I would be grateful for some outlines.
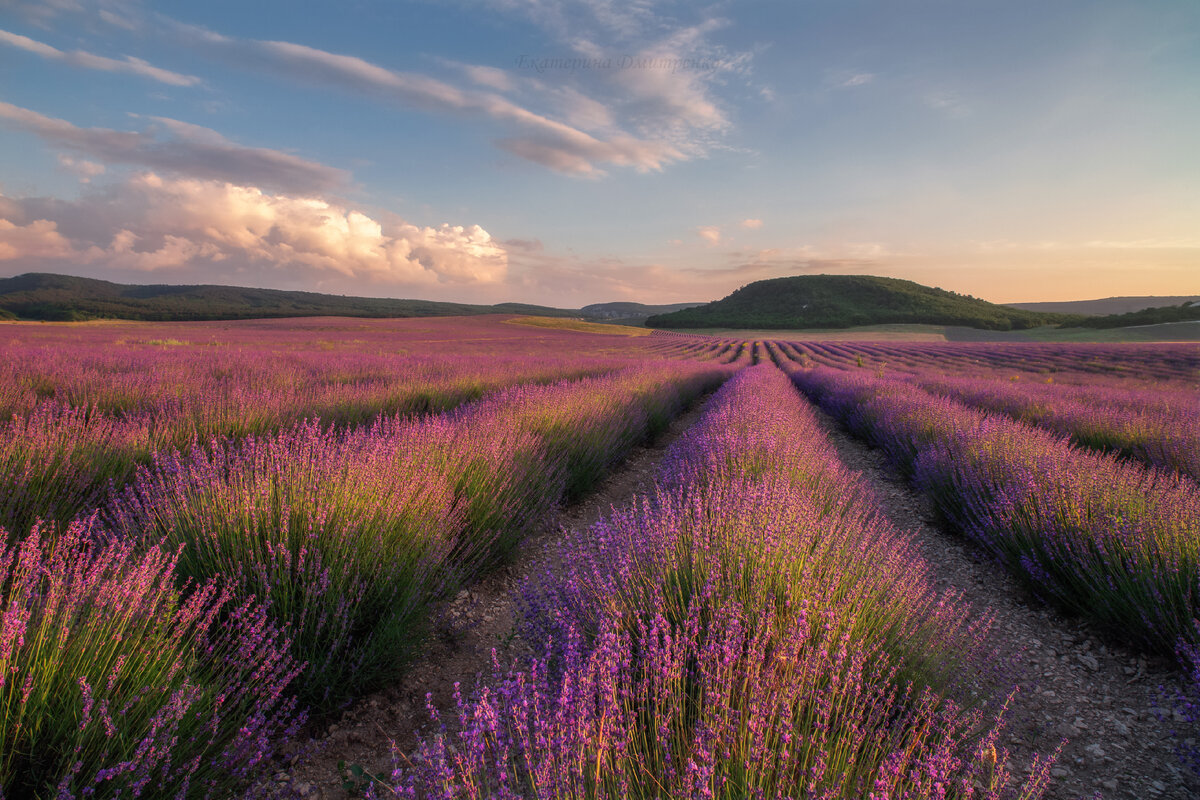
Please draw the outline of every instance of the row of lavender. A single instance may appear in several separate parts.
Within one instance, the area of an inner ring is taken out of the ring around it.
[[[349,429],[309,421],[272,435],[220,439],[184,452],[161,450],[122,493],[91,517],[60,532],[40,525],[0,551],[0,706],[0,784],[5,796],[226,796],[246,783],[304,718],[300,709],[328,710],[394,676],[417,641],[427,604],[504,553],[561,498],[582,492],[613,459],[666,423],[684,404],[725,379],[731,368],[670,361],[621,371],[604,377],[515,387],[455,411],[422,419],[396,417]]]
[[[854,345],[855,362],[839,361],[835,365],[845,368],[863,367],[877,373],[903,376],[924,388],[987,411],[999,413],[1071,438],[1077,444],[1135,459],[1158,468],[1182,473],[1200,481],[1200,394],[1194,378],[1200,375],[1200,349],[1177,346],[1173,352],[1175,368],[1184,369],[1190,363],[1193,380],[1163,383],[1129,377],[1100,376],[1086,369],[1089,352],[1078,346],[1066,350],[1083,364],[1074,370],[1064,367],[1049,380],[1032,372],[1037,362],[1023,362],[1023,347],[981,347],[971,365],[946,360],[945,354],[913,352],[913,357],[900,364],[878,361],[880,345]],[[784,343],[773,345],[780,355],[799,364],[813,363],[805,347]],[[1018,360],[1022,371],[1001,368],[1001,354]]]
[[[1200,612],[1200,487],[1186,478],[1073,446],[1068,440],[1000,415],[986,414],[947,397],[933,395],[905,381],[865,373],[820,368],[791,370],[800,388],[853,431],[883,449],[892,461],[932,498],[946,519],[988,548],[1040,596],[1091,619],[1125,640],[1165,653],[1173,653],[1180,639],[1196,641],[1195,619]]]
[[[1133,343],[1111,344],[1088,343],[982,342],[821,342],[785,343],[797,360],[834,367],[859,366],[905,372],[932,370],[960,373],[1022,373],[1058,379],[1062,376],[1076,381],[1082,377],[1117,382],[1128,380],[1179,383],[1194,386],[1200,377],[1200,346],[1192,343]]]
[[[1200,391],[1162,388],[1128,388],[1100,385],[1047,384],[1013,380],[951,378],[940,374],[918,373],[913,379],[924,388],[985,410],[1005,414],[1016,419],[1071,438],[1076,443],[1093,449],[1117,453],[1167,471],[1177,471],[1200,482]]]
[[[962,699],[971,691],[989,695],[987,621],[953,596],[935,590],[912,541],[886,522],[868,485],[838,462],[811,411],[782,372],[765,363],[742,371],[715,395],[698,424],[668,450],[655,492],[586,531],[568,535],[548,572],[525,589],[527,638],[545,643],[544,654],[502,672],[459,705],[453,733],[443,725],[426,740],[411,765],[398,766],[388,786],[372,786],[372,793],[427,798],[764,798],[1039,797],[1051,762],[1036,762],[1025,781],[1012,779],[999,740],[998,706],[972,707]]]
[[[23,532],[39,519],[65,524],[88,507],[103,503],[111,484],[120,487],[157,452],[257,434],[266,436],[313,418],[342,427],[365,424],[376,417],[444,411],[510,386],[551,383],[565,379],[604,375],[629,365],[629,361],[501,358],[485,362],[459,357],[387,359],[347,357],[308,360],[302,366],[277,356],[230,359],[222,364],[188,357],[176,359],[173,370],[158,372],[155,355],[123,355],[117,365],[110,356],[91,364],[84,376],[70,376],[71,359],[61,359],[50,367],[60,370],[53,378],[55,384],[80,393],[62,392],[71,402],[52,397],[39,402],[0,425],[0,526]],[[121,401],[124,410],[113,410],[113,390],[129,396]]]
[[[271,434],[311,419],[342,427],[367,424],[380,416],[439,413],[508,387],[600,376],[652,359],[670,358],[742,364],[750,360],[741,348],[709,342],[695,347],[668,342],[639,348],[620,355],[594,342],[554,341],[560,350],[553,355],[528,345],[487,355],[420,355],[361,352],[362,342],[327,350],[272,350],[281,343],[268,337],[252,348],[236,349],[223,340],[211,347],[178,345],[121,350],[99,345],[72,350],[8,342],[0,368],[0,428],[0,527],[23,533],[38,519],[65,525],[88,508],[104,503],[112,487],[121,487],[160,450],[184,449],[229,438]]]
[[[264,432],[316,416],[340,424],[362,424],[381,414],[437,412],[520,380],[552,380],[607,371],[641,357],[646,348],[621,337],[602,336],[507,325],[492,318],[377,320],[251,320],[228,323],[96,324],[85,326],[4,326],[0,334],[0,418],[27,414],[47,399],[69,408],[91,409],[119,418],[152,415],[155,426],[182,437]]]

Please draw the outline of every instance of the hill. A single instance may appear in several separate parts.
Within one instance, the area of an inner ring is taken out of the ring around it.
[[[577,311],[514,303],[491,306],[404,299],[369,298],[305,292],[212,285],[126,285],[95,279],[43,273],[28,273],[0,281],[0,317],[54,321],[75,321],[93,319],[122,319],[152,321],[181,321],[310,316],[404,317],[470,315],[494,313],[515,313],[548,316],[577,316]]]
[[[1168,306],[1175,306],[1188,302],[1200,302],[1200,296],[1122,296],[1092,300],[1048,302],[1009,303],[1003,304],[1008,307],[1043,312],[1094,315],[1115,315]]]
[[[994,330],[1016,330],[1061,323],[1078,319],[1074,315],[1040,313],[996,305],[976,298],[922,285],[911,281],[871,276],[816,275],[772,279],[754,282],[717,301],[702,306],[650,317],[645,324],[650,327],[673,328],[721,327],[728,328],[843,328],[866,325],[895,324],[951,325]]]
[[[1127,313],[1102,316],[1091,316],[1069,324],[1063,327],[1081,327],[1097,329],[1106,329],[1200,321],[1200,303],[1189,301],[1176,305],[1147,308]]]
[[[585,306],[580,310],[581,315],[587,320],[600,320],[630,324],[641,324],[650,316],[669,313],[705,304],[700,302],[659,305],[650,305],[634,302],[610,302],[593,304]]]

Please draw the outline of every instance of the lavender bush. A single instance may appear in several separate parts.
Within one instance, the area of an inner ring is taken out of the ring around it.
[[[156,546],[140,552],[129,542],[104,543],[90,525],[80,522],[59,533],[36,526],[21,542],[0,548],[0,789],[5,797],[224,797],[246,788],[303,720],[285,693],[301,667],[287,656],[287,642],[254,601],[237,601],[216,581],[177,588],[177,553]]]

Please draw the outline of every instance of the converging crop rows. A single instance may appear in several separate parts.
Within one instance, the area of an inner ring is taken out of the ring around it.
[[[890,465],[933,501],[945,528],[974,542],[1046,604],[1083,617],[1112,640],[1174,659],[1194,687],[1166,701],[1182,727],[1195,726],[1200,687],[1200,350],[1188,347],[758,342],[666,333],[632,337],[508,324],[502,316],[464,319],[20,326],[6,328],[0,377],[0,795],[7,798],[288,796],[290,786],[270,777],[296,762],[335,714],[399,679],[426,645],[439,605],[519,553],[531,534],[553,527],[556,510],[585,498],[631,452],[701,402],[698,420],[667,448],[649,490],[582,529],[553,529],[552,556],[514,595],[524,650],[478,668],[490,676],[460,691],[455,708],[430,707],[416,751],[394,751],[394,771],[361,787],[370,796],[461,798],[1040,798],[1052,783],[1053,748],[1018,766],[1005,743],[1011,669],[998,655],[992,611],[942,586],[911,532],[893,525],[877,488],[838,459],[822,411],[887,455]],[[1181,754],[1199,767],[1200,757],[1181,734]]]

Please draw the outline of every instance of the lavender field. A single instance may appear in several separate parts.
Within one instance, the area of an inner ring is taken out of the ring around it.
[[[0,327],[0,707],[0,796],[7,798],[397,797],[429,798],[1058,798],[1082,780],[1105,797],[1188,797],[1200,769],[1200,346],[755,341],[669,333],[632,337],[512,324],[503,315],[464,318],[166,323],[6,324]],[[1014,602],[1079,628],[1126,677],[1147,658],[1168,677],[1152,699],[1123,699],[1166,756],[1146,763],[1102,755],[1083,765],[1053,719],[1032,745],[1010,720],[1047,702],[1021,687],[1033,668],[1015,653],[1005,609]],[[478,682],[452,687],[456,700],[395,721],[418,742],[377,753],[388,768],[339,765],[320,787],[288,778],[306,764],[342,761],[328,735],[347,714],[402,682],[441,634],[451,601],[524,558],[530,563],[505,599],[517,619],[505,642],[478,658]],[[940,540],[974,553],[972,568],[1011,578],[1015,600],[967,595],[922,538],[894,515],[897,492],[933,510]],[[586,526],[562,525],[559,512],[591,502],[635,451],[668,440],[639,490]],[[897,483],[889,490],[846,455],[870,446]]]

